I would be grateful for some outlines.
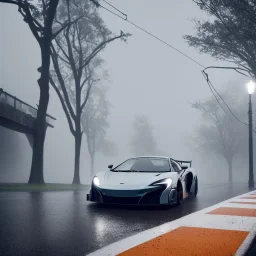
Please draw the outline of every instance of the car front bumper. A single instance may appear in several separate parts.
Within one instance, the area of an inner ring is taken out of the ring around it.
[[[135,205],[169,205],[176,204],[177,196],[177,192],[175,188],[167,188],[163,186],[159,186],[148,188],[137,190],[119,190],[103,189],[96,187],[92,185],[90,192],[87,196],[87,201],[102,203],[107,204],[112,204]]]

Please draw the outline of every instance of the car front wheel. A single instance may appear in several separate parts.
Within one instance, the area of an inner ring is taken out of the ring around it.
[[[177,203],[175,204],[180,205],[183,201],[183,189],[181,184],[178,184],[177,189]]]

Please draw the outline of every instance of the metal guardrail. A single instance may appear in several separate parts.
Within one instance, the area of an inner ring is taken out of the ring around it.
[[[0,89],[0,102],[8,105],[22,112],[35,118],[37,117],[37,112],[38,110],[34,107],[21,100],[10,94],[6,92],[1,88]],[[53,127],[52,122],[54,120],[56,120],[57,119],[48,114],[46,114],[46,121],[49,125]]]

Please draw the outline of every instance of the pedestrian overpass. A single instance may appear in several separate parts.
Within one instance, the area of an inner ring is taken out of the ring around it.
[[[34,107],[26,103],[12,95],[6,92],[0,87],[0,126],[10,129],[14,131],[22,133],[26,135],[29,141],[31,147],[33,148],[33,143],[34,125],[37,115],[37,109]],[[53,128],[53,122],[57,119],[47,114],[46,117],[46,128],[49,127]]]

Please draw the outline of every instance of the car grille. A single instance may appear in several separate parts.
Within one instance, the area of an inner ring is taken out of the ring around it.
[[[102,198],[103,196],[103,201],[104,203],[117,204],[132,204],[130,205],[138,204],[138,203],[140,199],[140,197],[115,197],[103,195]]]

